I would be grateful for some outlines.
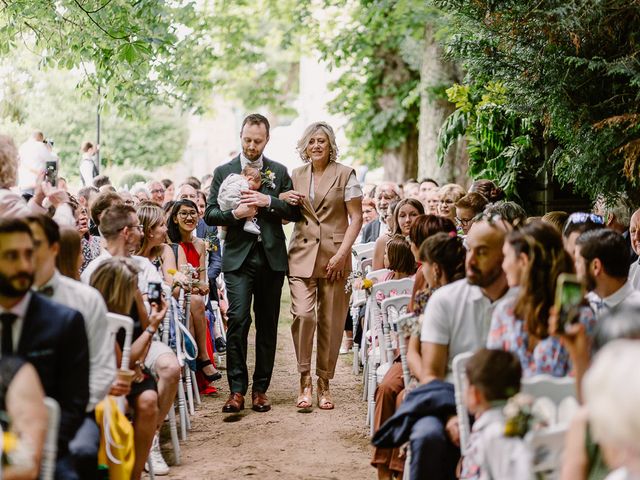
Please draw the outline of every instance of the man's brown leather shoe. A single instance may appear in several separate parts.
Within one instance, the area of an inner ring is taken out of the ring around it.
[[[241,393],[233,392],[229,395],[228,399],[221,410],[225,413],[237,413],[244,409],[244,397]]]
[[[271,405],[265,393],[263,392],[252,392],[252,409],[257,412],[266,412],[271,409]]]

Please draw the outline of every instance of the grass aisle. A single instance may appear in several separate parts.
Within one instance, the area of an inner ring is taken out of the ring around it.
[[[255,476],[261,479],[345,479],[354,480],[375,478],[375,470],[369,465],[370,450],[365,423],[366,405],[362,400],[360,378],[351,373],[351,356],[340,356],[336,376],[331,385],[336,407],[333,411],[322,411],[315,406],[310,413],[299,413],[294,406],[299,376],[296,369],[295,355],[290,333],[289,292],[285,281],[281,309],[277,354],[273,379],[268,393],[273,406],[269,413],[255,413],[250,408],[250,396],[243,414],[231,418],[220,411],[229,392],[226,378],[218,382],[220,393],[219,398],[205,398],[192,420],[192,428],[188,440],[182,443],[182,466],[172,468],[169,478],[190,480],[209,479],[230,480]],[[253,331],[249,341],[249,366],[250,376],[253,369]],[[165,442],[163,446],[167,459],[171,457],[170,444]],[[314,405],[316,400],[314,378]]]

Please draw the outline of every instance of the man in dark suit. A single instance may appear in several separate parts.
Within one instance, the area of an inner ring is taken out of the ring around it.
[[[244,396],[248,390],[247,349],[247,338],[251,321],[250,309],[253,296],[256,333],[256,359],[252,388],[252,409],[264,413],[271,408],[266,394],[271,378],[275,356],[281,291],[288,263],[282,220],[296,221],[300,219],[299,208],[278,199],[279,194],[292,189],[292,182],[285,166],[264,157],[262,153],[269,139],[269,122],[263,115],[253,114],[244,119],[241,130],[242,153],[231,161],[220,166],[215,170],[204,220],[210,225],[228,226],[224,247],[222,269],[224,273],[229,301],[227,343],[227,374],[231,393],[223,408],[226,413],[236,413],[244,408]],[[263,179],[260,191],[243,191],[241,204],[234,210],[221,211],[217,198],[220,185],[225,178],[232,173],[239,174],[247,164],[261,170]],[[255,215],[260,229],[260,236],[242,230],[246,219]]]
[[[79,312],[52,301],[40,294],[30,290],[34,280],[34,245],[31,231],[27,223],[15,218],[0,219],[0,338],[3,355],[15,354],[32,363],[38,373],[46,394],[56,400],[60,404],[61,416],[58,443],[58,459],[56,469],[56,479],[78,479],[69,452],[68,444],[82,423],[89,398],[89,361],[88,344],[83,317]]]

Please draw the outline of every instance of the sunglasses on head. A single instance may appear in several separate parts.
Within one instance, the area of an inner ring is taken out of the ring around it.
[[[590,222],[596,224],[600,225],[604,225],[604,218],[601,216],[596,214],[584,212],[577,212],[570,214],[566,221],[563,232],[567,232],[566,231],[570,225],[582,224]]]

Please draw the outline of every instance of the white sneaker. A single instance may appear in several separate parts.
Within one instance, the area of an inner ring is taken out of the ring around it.
[[[258,235],[261,233],[260,229],[257,224],[251,221],[246,221],[244,225],[243,230],[249,233],[255,234]]]
[[[147,462],[152,462],[153,471],[154,475],[161,476],[168,475],[169,471],[170,471],[169,467],[162,456],[159,443],[159,437],[157,433],[154,437]],[[149,472],[148,464],[149,463],[145,463],[145,470]]]

